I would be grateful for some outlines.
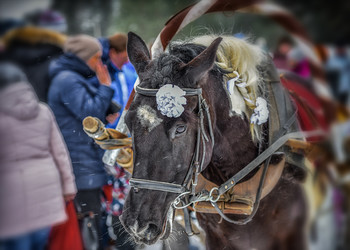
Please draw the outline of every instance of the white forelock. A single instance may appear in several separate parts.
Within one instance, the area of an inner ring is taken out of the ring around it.
[[[157,116],[157,112],[154,109],[147,105],[142,105],[144,106],[140,106],[137,110],[137,117],[140,121],[141,125],[147,128],[148,132],[151,132],[152,130],[163,122],[163,120]]]

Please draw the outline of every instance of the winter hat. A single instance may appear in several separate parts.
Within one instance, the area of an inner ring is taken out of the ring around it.
[[[48,9],[44,10],[36,10],[25,15],[25,20],[30,24],[34,26],[52,30],[59,32],[65,33],[67,30],[67,25],[65,17],[59,12],[54,10]]]
[[[76,35],[78,36],[73,36],[68,38],[64,46],[64,52],[68,52],[74,54],[85,62],[86,62],[93,56],[98,52],[102,50],[101,46],[99,42],[96,38],[86,35]]]

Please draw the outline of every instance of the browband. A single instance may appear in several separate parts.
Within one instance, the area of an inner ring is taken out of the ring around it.
[[[147,96],[156,96],[157,93],[159,89],[152,89],[144,88],[137,86],[135,88],[136,93]],[[200,88],[195,89],[187,88],[181,88],[184,92],[185,90],[185,96],[190,96],[201,95],[202,93],[202,89]]]

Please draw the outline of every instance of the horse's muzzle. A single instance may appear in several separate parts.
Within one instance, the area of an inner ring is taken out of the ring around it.
[[[159,214],[154,215],[150,215],[151,211],[149,209],[147,213],[133,213],[132,208],[124,207],[126,209],[120,217],[120,221],[128,233],[134,238],[136,243],[142,243],[150,245],[155,243],[157,240],[162,239],[162,240],[168,238],[172,230],[172,224],[174,216],[174,208],[170,205],[164,218],[164,217]],[[164,220],[159,219],[163,217]]]
[[[128,222],[124,220],[124,216],[120,216],[120,220],[122,224],[126,230],[134,239],[136,243],[142,243],[150,245],[155,243],[159,238],[162,232],[162,228],[159,228],[156,224],[152,223],[147,223],[147,225],[143,227],[140,227],[138,222],[136,219],[131,226]]]

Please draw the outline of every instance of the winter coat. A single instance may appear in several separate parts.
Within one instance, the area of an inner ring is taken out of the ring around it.
[[[51,110],[44,104],[40,104],[32,88],[29,84],[21,82],[10,85],[0,92],[0,213],[0,238],[5,238],[15,236],[35,230],[41,229],[66,220],[64,195],[77,193],[69,155],[63,139]]]
[[[102,160],[104,151],[89,138],[83,130],[82,122],[85,117],[90,116],[96,117],[105,122],[106,113],[111,101],[114,91],[109,87],[100,84],[91,69],[80,59],[72,54],[65,54],[51,63],[49,72],[52,80],[48,96],[48,102],[56,117],[59,126],[66,142],[71,157],[78,190],[99,188],[106,184],[107,177]]]
[[[120,113],[122,113],[126,105],[130,95],[134,87],[134,84],[137,78],[136,72],[132,64],[129,62],[122,66],[122,70],[115,67],[112,63],[108,64],[108,69],[111,76],[111,87],[114,91],[113,100],[119,104],[123,107],[121,108]],[[119,121],[120,115],[117,120],[112,124],[107,127],[115,128]]]
[[[103,62],[107,65],[109,73],[111,77],[112,82],[111,87],[114,91],[113,100],[118,103],[122,107],[120,112],[122,113],[126,105],[130,95],[134,87],[135,82],[137,78],[137,74],[135,69],[130,62],[125,63],[122,67],[122,69],[118,69],[109,59],[109,50],[110,48],[108,40],[109,39],[101,38],[99,40],[102,46],[102,52],[103,50],[102,58]],[[108,127],[115,128],[119,121],[120,116],[113,124],[108,124]]]
[[[9,32],[5,37],[5,44],[6,48],[4,57],[8,60],[10,60],[17,64],[26,74],[29,82],[33,87],[40,101],[47,103],[47,96],[50,82],[49,75],[49,65],[52,60],[64,53],[62,48],[66,37],[60,33],[50,30],[34,27],[22,27]]]

